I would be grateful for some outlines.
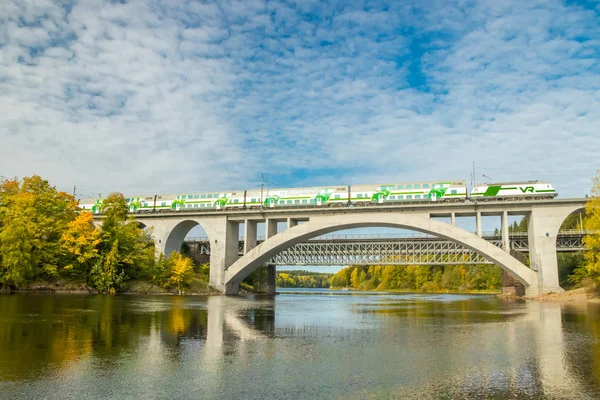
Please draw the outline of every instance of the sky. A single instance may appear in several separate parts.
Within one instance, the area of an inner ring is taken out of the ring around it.
[[[581,197],[590,191],[591,178],[600,165],[600,1],[507,0],[329,1],[131,1],[3,0],[0,9],[0,175],[20,177],[39,174],[67,192],[76,186],[79,198],[115,191],[131,194],[173,193],[208,190],[235,190],[259,187],[262,173],[268,185],[283,187],[460,179],[468,180],[474,160],[477,182],[484,182],[483,173],[496,181],[544,179],[555,186],[561,197]]]

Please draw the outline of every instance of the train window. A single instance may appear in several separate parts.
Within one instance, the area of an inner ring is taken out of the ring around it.
[[[238,203],[240,201],[238,199],[234,199],[233,201],[234,203]]]
[[[307,199],[303,199],[302,202],[303,203],[305,204],[309,201]]]
[[[402,190],[403,188],[404,190],[404,186],[402,185],[398,185],[397,188],[398,189]]]
[[[299,204],[300,202],[300,200],[294,200],[294,204]]]
[[[412,189],[412,185],[406,185],[405,188],[408,189]]]
[[[193,206],[194,208],[198,208],[198,204],[194,204]]]
[[[198,199],[199,197],[199,195],[194,195],[194,199]]]
[[[284,200],[280,200],[279,203],[280,204],[285,204],[285,201]]]
[[[403,200],[404,198],[404,196],[402,195],[400,195],[396,198],[399,200]]]
[[[204,194],[200,195],[201,200],[202,199],[205,199],[207,197],[205,196],[207,195]]]
[[[455,189],[451,190],[451,194],[457,194],[457,190],[453,190]]]
[[[128,202],[131,200],[128,198],[125,199],[127,203]]]
[[[340,195],[335,195],[334,198],[336,199],[340,199]]]
[[[218,198],[220,196],[218,194],[214,194],[214,198]]]
[[[389,196],[390,201],[391,200],[395,200],[396,199],[395,196]]]
[[[208,198],[212,198],[212,194],[208,194],[207,197]]]
[[[166,206],[166,202],[162,202],[161,205],[162,206]]]
[[[414,187],[416,189],[420,189],[421,187],[421,185],[419,184],[415,184]]]
[[[358,198],[362,198],[362,194],[358,194],[357,197]]]
[[[428,189],[429,188],[429,184],[423,184],[423,188],[426,189]]]
[[[192,199],[194,197],[192,195],[188,195],[187,197],[188,199]]]
[[[427,194],[423,195],[423,198],[428,199],[430,198],[430,194]]]
[[[287,204],[292,204],[292,200],[287,200]]]
[[[421,197],[421,195],[415,195],[415,199],[420,199]]]
[[[412,199],[412,195],[408,195],[407,194],[406,199]]]
[[[317,200],[316,199],[312,199],[311,198],[310,203],[315,204],[316,204]]]

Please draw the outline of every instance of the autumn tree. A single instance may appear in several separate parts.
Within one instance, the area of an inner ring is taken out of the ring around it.
[[[5,180],[0,183],[0,283],[14,287],[19,287],[36,278],[50,278],[58,275],[59,266],[64,262],[63,258],[64,254],[61,242],[62,235],[69,223],[76,218],[77,204],[72,195],[58,191],[45,180],[38,176],[25,177],[22,182],[15,180]]]
[[[600,285],[600,169],[593,179],[592,191],[591,192],[592,196],[587,202],[585,207],[586,213],[584,221],[584,229],[589,232],[583,240],[586,251],[584,255],[584,262],[582,266],[576,269],[574,274],[568,279],[573,282],[579,282],[585,278],[591,278],[595,285]]]
[[[182,287],[189,285],[193,277],[193,264],[191,259],[177,252],[173,252],[169,257],[167,261],[170,267],[169,280],[168,278],[167,284],[171,287],[176,287],[179,293],[181,293]]]
[[[84,211],[79,214],[76,219],[68,224],[62,236],[62,246],[66,255],[65,259],[69,263],[63,266],[63,270],[65,274],[79,279],[86,280],[90,273],[99,256],[98,248],[101,242],[100,235],[100,230],[94,227],[92,223],[93,215],[89,212]]]
[[[101,239],[99,257],[90,272],[91,283],[100,290],[107,291],[118,289],[122,283],[129,279],[149,278],[154,264],[154,244],[150,233],[142,229],[132,216],[128,215],[127,202],[121,193],[112,193],[104,200],[102,210],[105,217],[102,224],[100,234]]]

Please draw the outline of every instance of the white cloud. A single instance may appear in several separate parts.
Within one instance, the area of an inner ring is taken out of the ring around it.
[[[0,174],[21,176],[39,173],[65,189],[75,183],[87,192],[166,192],[255,186],[262,171],[282,185],[308,185],[448,178],[468,179],[472,159],[480,170],[497,180],[548,179],[566,196],[583,196],[598,162],[600,114],[600,11],[555,1],[523,2],[472,1],[460,2],[438,1],[380,4],[354,2],[343,7],[306,2],[284,4],[259,1],[200,3],[191,1],[161,2],[138,0],[124,4],[79,2],[65,8],[51,2],[9,2],[0,11]]]

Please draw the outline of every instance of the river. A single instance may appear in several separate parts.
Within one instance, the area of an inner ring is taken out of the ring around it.
[[[79,399],[338,399],[505,399],[600,399],[600,308],[597,304],[565,305],[517,300],[509,301],[483,295],[394,294],[342,292],[280,289],[275,299],[250,297],[53,295],[17,294],[0,296],[0,398]]]

